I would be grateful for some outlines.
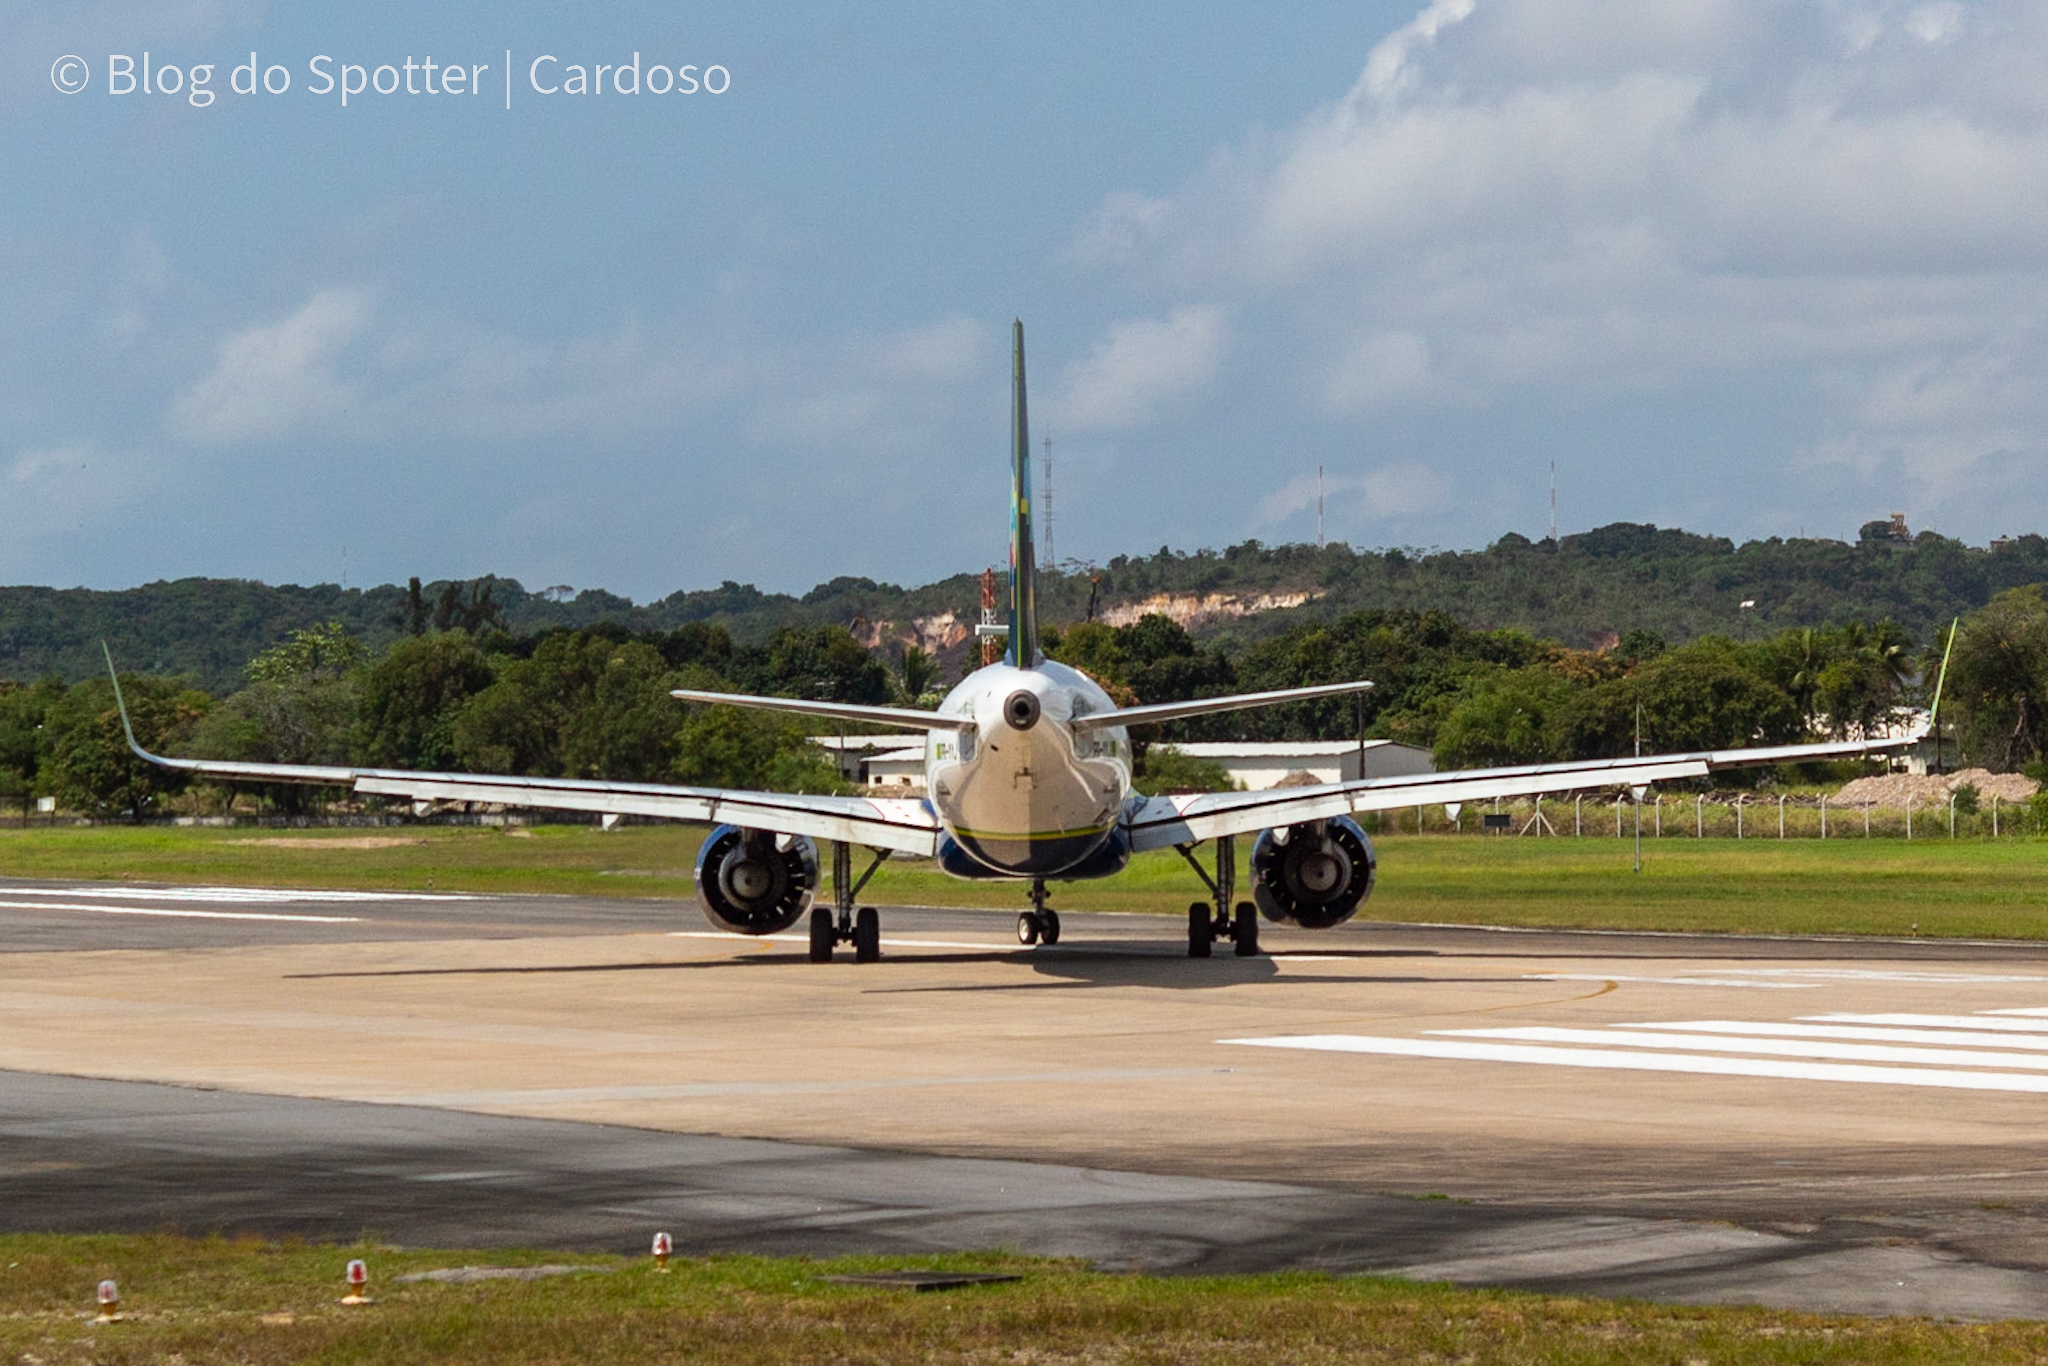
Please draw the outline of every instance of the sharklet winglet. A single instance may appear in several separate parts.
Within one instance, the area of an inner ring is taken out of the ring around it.
[[[136,738],[108,644],[103,638],[102,646],[119,713],[129,747],[138,756],[154,761],[156,757],[141,747]]]

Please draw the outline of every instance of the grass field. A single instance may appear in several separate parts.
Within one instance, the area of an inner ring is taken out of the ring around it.
[[[1557,1298],[1307,1274],[1191,1279],[1093,1274],[1073,1264],[990,1256],[822,1263],[730,1257],[653,1269],[650,1261],[556,1254],[315,1247],[217,1239],[15,1236],[0,1241],[0,1360],[55,1366],[89,1362],[504,1363],[792,1362],[1012,1364],[1442,1362],[1481,1363],[1966,1363],[2040,1360],[2048,1351],[2048,1325],[1845,1319],[1752,1309],[1696,1309]],[[1018,1272],[1020,1281],[922,1294],[831,1284],[824,1275],[909,1267]],[[580,1263],[599,1272],[522,1281],[396,1283],[396,1275],[433,1268]],[[342,1270],[352,1255],[369,1262],[375,1305],[341,1307]],[[93,1326],[93,1287],[104,1277],[119,1282],[126,1321]]]
[[[1645,840],[1645,871],[1634,873],[1629,843],[1611,838],[1497,839],[1410,834],[1379,838],[1380,881],[1364,913],[1368,919],[1557,927],[2020,938],[2048,938],[2048,843],[2026,836],[2001,839]],[[703,830],[684,826],[479,828],[431,826],[282,832],[245,829],[104,826],[0,830],[0,876],[355,888],[547,893],[684,900],[692,894],[690,871]],[[1141,855],[1119,878],[1056,887],[1054,904],[1067,909],[1180,914],[1203,889],[1175,853]],[[863,899],[879,903],[1017,908],[1024,902],[1020,884],[964,882],[941,875],[927,862],[890,863],[876,875]]]

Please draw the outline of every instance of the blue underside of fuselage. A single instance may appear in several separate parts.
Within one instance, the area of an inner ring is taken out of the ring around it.
[[[1057,878],[1063,880],[1079,880],[1110,876],[1123,870],[1130,858],[1129,835],[1119,826],[1106,831],[1047,837],[1011,839],[949,834],[940,838],[936,858],[941,870],[953,876],[970,879]]]

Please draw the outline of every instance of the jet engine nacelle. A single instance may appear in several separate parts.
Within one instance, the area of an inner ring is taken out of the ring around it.
[[[696,896],[707,919],[718,928],[749,935],[767,935],[791,928],[810,909],[820,880],[816,843],[807,837],[782,835],[725,824],[716,828],[702,846],[695,864]]]
[[[1307,929],[1328,929],[1351,918],[1371,893],[1376,879],[1376,862],[1370,841],[1358,824],[1346,816],[1260,832],[1250,858],[1255,902],[1266,919]]]

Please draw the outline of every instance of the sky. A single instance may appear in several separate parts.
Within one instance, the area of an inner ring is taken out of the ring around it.
[[[843,573],[916,584],[1005,558],[1010,320],[1026,322],[1034,441],[1049,439],[1052,559],[1316,539],[1319,466],[1325,535],[1361,547],[1481,548],[1506,532],[1547,535],[1552,464],[1561,533],[1629,520],[1735,537],[1840,536],[1890,512],[1972,543],[2048,527],[2048,10],[2030,0],[1473,0],[999,6],[934,0],[760,5],[284,4],[247,0],[0,0],[0,582],[112,588],[192,575],[357,585],[491,573],[648,599],[732,580],[795,593]]]

